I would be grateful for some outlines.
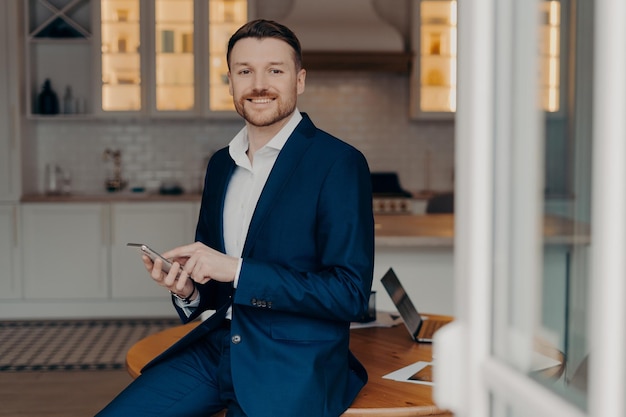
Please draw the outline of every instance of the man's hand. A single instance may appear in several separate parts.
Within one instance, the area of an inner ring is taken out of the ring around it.
[[[239,259],[234,257],[229,256],[215,250],[199,242],[196,242],[192,244],[178,247],[163,253],[164,258],[176,260],[171,270],[175,270],[182,261],[182,268],[178,281],[186,282],[190,278],[194,281],[202,284],[212,280],[223,282],[233,282],[237,271]]]
[[[194,290],[194,282],[187,277],[189,276],[181,277],[179,276],[179,272],[187,259],[177,259],[172,265],[168,274],[162,270],[163,262],[161,259],[157,258],[154,263],[151,260],[147,255],[143,255],[142,258],[145,266],[154,281],[161,286],[166,288],[170,291],[184,298],[186,298],[192,294]]]

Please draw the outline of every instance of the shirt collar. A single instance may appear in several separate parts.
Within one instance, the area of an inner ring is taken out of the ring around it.
[[[247,127],[244,126],[232,140],[229,144],[229,154],[238,166],[248,166],[250,163],[246,154],[249,144],[247,133]],[[266,148],[270,148],[279,151],[281,150],[299,123],[302,119],[302,116],[298,109],[295,109],[290,119],[276,135],[265,145],[258,151],[261,151]]]

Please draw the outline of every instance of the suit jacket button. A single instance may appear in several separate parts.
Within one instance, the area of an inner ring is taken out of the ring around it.
[[[235,344],[239,344],[241,342],[241,338],[240,335],[233,335],[231,339],[232,343]]]
[[[255,298],[251,299],[251,304],[252,306],[256,306],[257,304],[257,300],[258,299]]]

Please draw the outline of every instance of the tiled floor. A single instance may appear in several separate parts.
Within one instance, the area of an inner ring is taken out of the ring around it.
[[[133,380],[125,369],[125,355],[130,346],[145,336],[179,324],[179,319],[160,319],[43,321],[0,321],[0,413],[0,417],[78,417],[93,416],[129,384]]]
[[[148,335],[180,324],[179,320],[169,318],[165,319],[99,320],[45,321],[0,321],[0,373],[22,371],[62,371],[107,370],[124,369],[126,351],[135,343]]]

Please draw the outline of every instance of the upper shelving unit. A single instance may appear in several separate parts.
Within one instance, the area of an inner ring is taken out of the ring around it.
[[[418,119],[426,118],[433,119],[452,119],[456,110],[457,45],[457,2],[453,0],[421,0],[416,5],[413,16],[412,33],[415,53],[411,73],[411,87],[412,91],[410,109],[411,117]]]
[[[210,79],[209,87],[210,97],[209,102],[210,110],[215,111],[234,110],[234,106],[229,92],[228,81],[228,68],[226,60],[226,54],[227,44],[230,37],[235,31],[247,21],[248,13],[248,4],[247,0],[209,0],[209,39]]]
[[[102,101],[101,105],[103,111],[138,111],[142,109],[141,74],[141,57],[140,53],[141,37],[140,27],[141,9],[139,0],[100,0],[100,9],[102,85]]]
[[[421,0],[414,16],[413,36],[417,46],[412,75],[412,90],[411,114],[413,118],[452,119],[456,110],[457,56],[457,0]],[[561,80],[564,76],[561,63],[561,0],[543,0],[538,3],[541,18],[538,51],[540,79],[538,98],[540,108],[549,113],[556,113],[560,111],[563,92],[560,87]]]
[[[420,55],[420,80],[421,90],[420,95],[421,111],[428,112],[454,112],[456,107],[457,31],[457,1],[444,1],[422,1],[420,12],[421,42]]]
[[[206,114],[212,112],[231,112],[234,108],[228,87],[227,66],[225,58],[226,44],[232,32],[248,20],[247,0],[100,0],[100,10],[101,70],[102,74],[101,89],[102,112],[118,112],[178,115]]]
[[[156,90],[156,107],[158,111],[188,111],[195,109],[195,91],[194,56],[194,0],[155,0],[155,18]]]
[[[561,61],[560,46],[561,38],[560,34],[561,28],[561,5],[559,1],[552,0],[541,2],[540,42],[539,49],[540,58],[541,108],[548,112],[557,112],[560,110],[561,94],[560,88],[561,70],[560,59]]]
[[[29,93],[26,98],[26,113],[28,117],[68,116],[73,117],[80,113],[82,117],[90,111],[87,107],[87,98],[91,96],[91,51],[92,35],[91,4],[89,0],[28,0],[26,4],[25,22],[26,38],[26,79]]]
[[[28,15],[28,31],[29,39],[90,39],[92,34],[91,30],[89,0],[74,0],[62,1],[40,0],[29,0],[30,13]]]

